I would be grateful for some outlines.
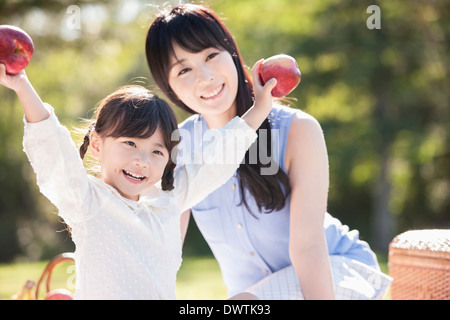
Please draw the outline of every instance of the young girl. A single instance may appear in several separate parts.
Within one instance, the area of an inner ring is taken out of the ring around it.
[[[168,104],[144,88],[136,86],[124,87],[108,96],[100,103],[94,120],[79,153],[71,139],[69,131],[59,123],[51,106],[43,104],[28,80],[24,71],[14,76],[6,75],[4,65],[0,63],[0,83],[16,92],[23,108],[25,116],[24,149],[37,175],[37,182],[42,193],[56,205],[60,215],[71,228],[71,235],[76,247],[75,256],[77,277],[75,299],[174,299],[176,274],[181,262],[180,213],[191,207],[231,177],[241,161],[247,149],[256,138],[255,131],[270,111],[272,102],[270,92],[277,80],[256,87],[257,99],[253,108],[240,118],[236,117],[223,129],[214,131],[214,141],[210,141],[203,151],[204,164],[181,166],[174,171],[171,153],[177,142],[172,139],[172,133],[177,127],[176,119]],[[81,161],[88,147],[93,157],[99,160],[101,171],[98,178],[87,174]],[[217,147],[236,154],[235,162],[215,163],[214,151]],[[232,143],[238,135],[240,143]]]
[[[391,279],[380,272],[376,257],[365,242],[359,240],[357,231],[349,229],[327,213],[328,165],[326,146],[320,124],[311,116],[301,111],[276,104],[259,131],[257,159],[252,148],[232,178],[191,209],[197,224],[219,263],[229,296],[247,290],[264,299],[374,299],[382,297]],[[147,60],[152,74],[157,84],[175,105],[194,114],[180,125],[186,134],[180,149],[186,153],[202,140],[202,131],[223,127],[234,116],[244,114],[253,103],[252,80],[247,74],[241,56],[232,36],[215,12],[200,5],[183,4],[160,14],[149,28],[146,43]],[[186,229],[188,218],[183,218],[183,224]],[[253,74],[253,82],[259,82],[258,77]],[[266,159],[270,153],[270,162]]]

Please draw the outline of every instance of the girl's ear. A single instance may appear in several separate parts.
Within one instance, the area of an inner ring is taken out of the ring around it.
[[[100,156],[100,152],[102,144],[102,139],[95,129],[93,130],[90,135],[90,148],[92,157],[98,160],[99,160]]]

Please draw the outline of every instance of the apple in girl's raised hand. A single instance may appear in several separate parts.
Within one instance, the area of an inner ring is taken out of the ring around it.
[[[301,73],[299,69],[295,59],[289,55],[283,54],[279,54],[264,60],[260,67],[259,71],[261,79],[264,84],[272,78],[276,78],[277,84],[272,91],[272,96],[277,97],[281,97],[285,96],[295,89],[301,80]]]
[[[34,46],[31,37],[24,31],[18,27],[7,25],[0,25],[0,63],[5,64],[6,68],[6,73],[12,75],[17,74],[27,66],[34,52]]]

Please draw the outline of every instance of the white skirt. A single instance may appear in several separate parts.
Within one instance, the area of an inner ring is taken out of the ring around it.
[[[382,299],[386,293],[389,286],[393,279],[380,271],[364,264],[358,261],[341,256],[329,256],[334,285],[335,297],[338,300],[363,300]],[[271,274],[244,291],[256,295],[259,299],[266,300],[303,300],[304,298],[297,275],[292,265]]]

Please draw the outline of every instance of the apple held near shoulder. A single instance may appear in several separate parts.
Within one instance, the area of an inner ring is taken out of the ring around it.
[[[272,96],[277,97],[282,97],[287,95],[293,90],[297,87],[301,80],[301,73],[299,69],[295,59],[289,55],[283,54],[279,54],[264,60],[260,67],[259,71],[261,79],[264,84],[272,78],[276,78],[277,84],[272,91]]]
[[[31,37],[23,30],[17,27],[8,25],[0,25],[0,63],[5,64],[6,68],[6,73],[12,75],[16,74],[25,68],[30,61],[34,52],[34,46]]]
[[[65,289],[54,289],[56,290],[49,291],[46,295],[44,299],[45,300],[74,300],[74,296],[73,295],[69,290]]]

